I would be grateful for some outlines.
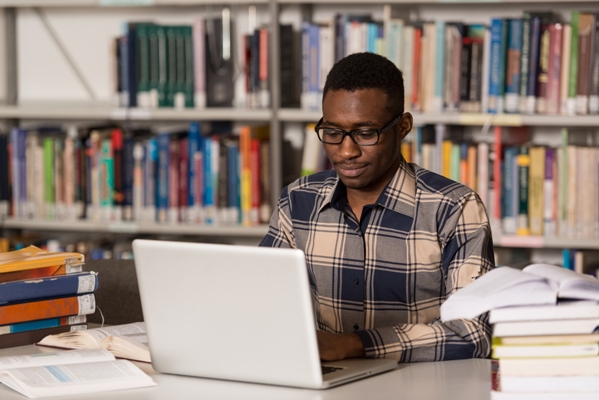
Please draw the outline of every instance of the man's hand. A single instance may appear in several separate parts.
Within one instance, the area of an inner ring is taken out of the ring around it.
[[[364,348],[359,336],[355,332],[339,334],[328,333],[321,331],[316,331],[320,356],[321,360],[328,361],[342,360],[346,358],[363,357],[365,354]]]

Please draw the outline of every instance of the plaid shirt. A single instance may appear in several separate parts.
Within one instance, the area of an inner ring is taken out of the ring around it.
[[[355,331],[361,338],[367,356],[393,358],[403,362],[430,361],[479,357],[487,357],[490,351],[490,329],[486,314],[472,320],[460,320],[440,323],[440,306],[447,297],[494,267],[492,237],[485,209],[478,195],[465,186],[402,160],[400,167],[375,204],[365,206],[359,222],[346,201],[345,188],[333,169],[299,179],[284,189],[271,219],[269,231],[260,246],[298,248],[304,251],[316,308],[318,328],[326,332],[337,333]]]

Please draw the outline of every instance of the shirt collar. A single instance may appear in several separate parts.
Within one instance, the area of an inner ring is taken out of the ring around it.
[[[376,204],[399,213],[412,217],[414,214],[416,190],[416,178],[415,173],[411,165],[407,163],[402,155],[400,164],[392,179],[382,192],[375,203]],[[330,187],[325,196],[324,200],[318,210],[319,213],[325,206],[329,205],[338,211],[343,211],[345,204],[347,203],[345,195],[345,187],[337,175],[335,183]]]

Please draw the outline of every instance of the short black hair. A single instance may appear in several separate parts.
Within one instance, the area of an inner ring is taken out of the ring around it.
[[[393,62],[382,56],[372,53],[365,52],[351,54],[340,60],[334,65],[327,76],[325,85],[323,91],[323,101],[329,90],[344,90],[353,92],[364,89],[379,89],[387,95],[387,107],[393,113],[399,112],[404,113],[404,87],[402,73]]]

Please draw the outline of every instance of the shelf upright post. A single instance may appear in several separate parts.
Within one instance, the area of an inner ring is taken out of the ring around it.
[[[4,17],[5,29],[4,33],[5,47],[5,67],[6,65],[4,80],[5,78],[6,96],[6,105],[15,106],[18,104],[18,82],[17,25],[17,9],[14,7],[8,7],[4,9]],[[18,126],[18,119],[7,119],[6,122],[9,128],[16,126]]]
[[[269,44],[270,81],[271,103],[272,116],[270,122],[270,152],[271,158],[270,162],[271,176],[271,202],[273,209],[277,205],[279,194],[281,193],[283,180],[283,162],[282,151],[283,133],[282,124],[279,120],[278,115],[278,111],[280,107],[280,63],[279,54],[280,50],[279,23],[279,5],[277,0],[269,0],[269,6],[270,24],[271,28]]]

